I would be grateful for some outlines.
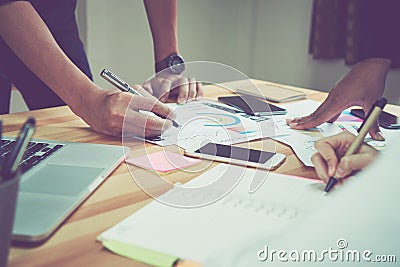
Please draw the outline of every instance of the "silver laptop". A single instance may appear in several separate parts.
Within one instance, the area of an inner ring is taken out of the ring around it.
[[[57,142],[44,140],[34,140],[29,143],[27,151],[20,165],[20,169],[23,173],[20,183],[13,232],[13,241],[36,242],[45,240],[105,179],[121,162],[129,151],[127,147],[96,144]],[[1,138],[0,143],[0,160],[6,158],[14,143],[14,138]]]

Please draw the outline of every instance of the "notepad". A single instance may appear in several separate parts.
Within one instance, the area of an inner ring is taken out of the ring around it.
[[[211,183],[218,177],[229,179],[235,179],[235,177],[222,177],[226,173],[230,174],[235,173],[241,176],[241,180],[230,192],[214,203],[197,208],[179,208],[163,204],[159,201],[154,201],[99,236],[98,240],[104,242],[111,240],[120,242],[141,248],[200,262],[204,262],[217,251],[225,249],[234,244],[244,244],[261,235],[267,237],[278,235],[303,219],[313,212],[323,207],[325,202],[333,196],[335,192],[327,196],[323,192],[324,184],[318,180],[314,180],[265,172],[257,170],[231,165],[221,164],[184,185],[190,188],[197,187]],[[175,188],[163,195],[165,200],[170,195],[189,201],[205,199],[219,190],[209,190],[203,194],[195,193],[180,194],[181,190]],[[267,175],[267,179],[258,191],[252,194],[248,193],[249,185],[253,177],[260,172]]]
[[[144,168],[157,171],[158,172],[164,173],[180,169],[191,166],[202,161],[200,160],[184,156],[180,154],[175,153],[168,151],[160,151],[155,153],[149,154],[143,156],[132,158],[127,158],[126,162],[133,165]]]
[[[307,96],[305,93],[301,91],[293,89],[270,84],[259,84],[261,85],[233,88],[237,93],[247,94],[255,96],[262,97],[268,100],[275,102],[285,102],[303,99]]]

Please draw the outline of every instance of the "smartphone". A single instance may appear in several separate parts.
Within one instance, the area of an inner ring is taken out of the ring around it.
[[[220,97],[217,100],[228,105],[232,106],[241,110],[247,114],[255,116],[281,115],[283,115],[287,113],[286,109],[273,105],[261,100],[255,96],[247,95],[242,95],[238,96],[234,96]]]
[[[383,111],[379,118],[379,125],[384,128],[389,129],[400,129],[400,118],[390,113]],[[363,119],[365,118],[365,114],[363,110],[361,109],[351,109],[350,113],[355,116]]]
[[[258,168],[267,170],[271,170],[275,169],[284,162],[286,156],[282,154],[265,151],[251,149],[220,144],[213,143],[209,143],[194,151],[184,151],[184,154],[192,157],[205,159],[245,166]]]

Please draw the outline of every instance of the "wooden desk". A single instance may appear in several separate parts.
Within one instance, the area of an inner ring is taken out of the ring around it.
[[[96,237],[102,232],[144,206],[152,200],[140,190],[129,173],[126,164],[121,164],[113,173],[84,203],[72,216],[68,218],[50,239],[39,247],[30,248],[12,247],[9,260],[10,266],[136,266],[148,266],[143,264],[117,256],[105,250],[100,243],[96,242]],[[48,109],[0,116],[3,121],[5,135],[15,136],[23,123],[28,116],[34,116],[37,120],[37,129],[34,137],[44,139],[121,145],[121,138],[116,138],[99,134],[93,131],[78,117],[73,114],[67,106]],[[269,139],[252,143],[255,147],[262,142],[275,146],[277,151],[287,156],[286,162],[275,171],[278,173],[291,174],[313,178],[317,177],[313,168],[304,167],[289,147]],[[223,95],[228,95],[229,91],[213,86],[206,86],[206,96],[212,98]],[[175,172],[166,176],[167,180],[184,182],[192,178],[181,172]],[[308,90],[304,90],[310,99],[321,101],[326,97],[325,93]],[[151,171],[135,168],[134,175],[152,175]],[[148,144],[146,147],[155,151],[162,148]]]

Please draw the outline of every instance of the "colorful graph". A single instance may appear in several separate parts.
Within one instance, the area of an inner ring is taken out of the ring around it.
[[[233,127],[227,128],[227,129],[240,134],[250,134],[255,133],[258,131],[256,130],[247,130],[243,128],[245,127],[239,126],[237,127]]]
[[[339,117],[336,121],[339,122],[362,122],[363,120],[350,114],[350,112],[348,111],[343,111]]]
[[[237,116],[228,114],[208,113],[196,113],[199,115],[204,115],[210,119],[207,119],[207,123],[204,124],[204,126],[215,127],[228,127],[240,124],[242,122],[241,121]]]
[[[356,134],[358,133],[358,129],[360,125],[360,123],[348,122],[344,122],[338,123],[340,122],[335,122],[335,125],[341,129],[343,131],[349,131],[351,133]]]

